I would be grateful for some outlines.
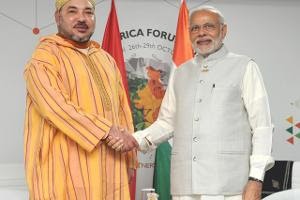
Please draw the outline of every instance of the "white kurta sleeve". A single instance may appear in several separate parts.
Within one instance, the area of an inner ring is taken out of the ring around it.
[[[271,168],[274,164],[274,160],[271,156],[272,140],[273,126],[271,120],[268,98],[263,81],[261,74],[257,65],[254,61],[249,61],[243,80],[242,87],[242,95],[248,114],[249,120],[253,135],[252,138],[252,153],[250,157],[250,171],[249,176],[262,180],[264,179],[265,171]]]

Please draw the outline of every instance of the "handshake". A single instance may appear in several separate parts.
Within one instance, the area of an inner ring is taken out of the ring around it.
[[[133,150],[134,148],[138,148],[139,146],[135,138],[126,130],[121,128],[117,128],[116,126],[112,126],[105,140],[106,144],[113,149],[117,151],[125,152]]]

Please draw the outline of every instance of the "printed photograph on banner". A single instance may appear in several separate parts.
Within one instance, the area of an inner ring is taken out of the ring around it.
[[[152,124],[157,118],[162,100],[167,86],[172,64],[173,42],[175,38],[175,35],[164,30],[160,30],[159,28],[151,28],[132,28],[121,32],[121,36],[126,67],[127,77],[130,93],[130,97],[134,121],[135,129],[140,130],[144,129]]]
[[[137,130],[141,130],[151,125],[157,118],[159,111],[161,102],[165,93],[166,88],[168,80],[170,69],[170,64],[159,60],[155,56],[152,58],[145,58],[141,57],[135,58],[131,58],[126,62],[126,66],[128,78],[129,86],[131,94],[131,99],[133,106],[134,123]]]

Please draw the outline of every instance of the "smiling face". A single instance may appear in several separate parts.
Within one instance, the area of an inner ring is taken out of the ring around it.
[[[59,33],[65,37],[76,42],[84,43],[90,40],[90,38],[94,32],[95,28],[95,19],[94,8],[92,4],[87,0],[70,0],[59,10],[55,12],[55,17]]]
[[[205,57],[218,50],[222,45],[223,39],[225,38],[227,31],[227,27],[226,25],[221,23],[219,15],[211,11],[207,10],[199,10],[201,11],[197,11],[191,15],[190,22],[190,37],[194,50],[201,55]]]

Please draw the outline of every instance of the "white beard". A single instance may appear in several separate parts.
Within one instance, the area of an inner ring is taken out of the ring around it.
[[[194,50],[196,53],[205,57],[206,57],[211,54],[215,52],[221,47],[223,42],[222,36],[220,33],[220,35],[217,39],[213,40],[211,45],[209,46],[211,47],[206,48],[205,51],[202,51],[199,47],[198,49],[197,42],[198,40],[196,39],[192,44],[192,46]]]

